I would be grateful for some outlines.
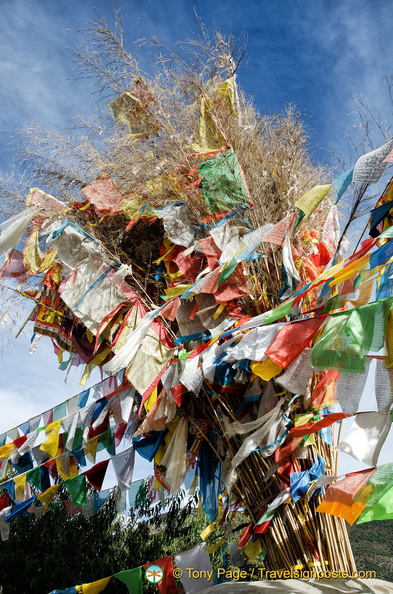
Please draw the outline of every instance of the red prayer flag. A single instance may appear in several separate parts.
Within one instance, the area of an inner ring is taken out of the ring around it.
[[[172,555],[167,557],[163,558],[144,565],[142,566],[145,571],[152,566],[159,566],[163,571],[163,576],[162,580],[155,584],[160,594],[177,594],[177,590],[176,581],[173,575],[173,569],[174,571]]]
[[[266,351],[266,355],[275,363],[285,369],[295,360],[306,347],[319,329],[325,319],[325,315],[321,317],[310,318],[289,324],[281,328],[277,333],[273,341]]]
[[[317,432],[319,430],[329,426],[336,422],[345,418],[353,416],[352,414],[344,413],[333,413],[327,415],[322,419],[292,428],[289,432],[289,437],[302,437],[309,434]]]
[[[100,462],[95,465],[90,469],[83,473],[91,485],[98,491],[100,491],[102,487],[103,481],[104,480],[109,460],[105,460]]]

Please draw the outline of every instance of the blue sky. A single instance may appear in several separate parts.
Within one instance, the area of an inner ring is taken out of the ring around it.
[[[310,142],[315,158],[333,164],[330,149],[345,155],[347,162],[353,159],[353,151],[345,135],[357,121],[349,114],[354,106],[352,93],[361,93],[373,112],[390,121],[392,106],[387,102],[382,77],[393,75],[391,66],[392,44],[391,26],[393,9],[390,0],[277,0],[271,1],[195,0],[118,0],[130,46],[141,35],[147,37],[154,35],[165,45],[172,47],[176,41],[193,36],[196,26],[194,6],[199,16],[209,28],[215,26],[225,33],[231,27],[236,36],[244,29],[248,32],[248,67],[239,71],[238,81],[247,93],[253,95],[260,111],[266,113],[283,109],[286,103],[293,102],[303,112],[310,131]],[[16,162],[16,154],[9,144],[16,139],[16,132],[32,122],[49,129],[64,129],[71,121],[72,115],[78,112],[91,113],[98,98],[88,81],[74,81],[72,55],[68,48],[78,45],[78,31],[100,14],[112,23],[112,2],[100,0],[68,0],[64,2],[52,0],[2,0],[0,4],[0,169],[12,170]],[[16,345],[16,350],[8,349],[3,354],[2,373],[0,433],[78,392],[79,371],[72,371],[68,384],[64,386],[64,374],[59,371],[49,343],[42,341],[36,355],[28,355],[28,339],[23,337]]]

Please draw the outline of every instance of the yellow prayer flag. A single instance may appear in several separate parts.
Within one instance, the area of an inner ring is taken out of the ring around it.
[[[150,395],[146,400],[144,403],[144,406],[147,412],[149,412],[154,405],[157,400],[158,396],[158,393],[157,388],[155,388]]]
[[[185,195],[179,180],[176,176],[162,176],[157,178],[146,181],[145,184],[147,190],[152,197],[160,198],[165,195],[167,200],[170,195],[173,199],[180,200],[185,200]]]
[[[43,259],[43,255],[40,249],[39,244],[39,230],[36,226],[28,239],[26,247],[24,253],[24,260],[25,264],[30,271],[34,274],[38,274]]]
[[[104,578],[94,582],[86,584],[82,584],[82,593],[85,594],[97,594],[103,590],[108,584],[112,577],[111,575],[110,577]]]
[[[12,454],[16,453],[17,449],[14,444],[15,443],[10,443],[0,447],[0,459],[2,459],[9,458]]]
[[[374,284],[374,278],[365,283],[359,287],[359,297],[355,300],[349,300],[355,307],[359,307],[368,304],[371,298]]]
[[[259,362],[251,363],[251,369],[252,373],[258,376],[265,381],[268,381],[279,374],[282,370],[282,367],[273,362],[269,357],[265,361]]]
[[[79,474],[78,469],[75,463],[71,464],[71,459],[68,455],[68,459],[65,464],[62,457],[56,457],[56,467],[58,472],[61,476],[63,480],[67,480]]]
[[[217,522],[214,522],[212,523],[200,533],[200,538],[204,541],[213,533],[216,523]]]
[[[300,414],[295,416],[294,423],[295,426],[300,426],[309,422],[310,422],[314,415],[314,413],[303,413],[305,414]],[[310,434],[302,445],[306,446],[315,444],[315,434]]]
[[[153,120],[150,113],[136,96],[129,92],[125,92],[113,100],[108,105],[112,112],[115,120],[121,123],[129,129],[131,137],[136,138],[142,137],[150,134],[158,130],[158,126]]]
[[[180,284],[173,287],[164,290],[167,299],[182,295],[191,285],[189,284]]]
[[[50,424],[45,428],[45,432],[48,438],[41,444],[40,449],[48,453],[51,458],[55,458],[57,454],[58,450],[59,437],[60,433],[61,425],[61,420],[57,420]]]
[[[15,490],[15,494],[16,498],[20,501],[24,501],[25,488],[26,484],[26,473],[21,474],[21,475],[14,477]]]
[[[294,425],[296,426],[300,426],[306,424],[311,421],[312,417],[313,419],[314,414],[312,411],[311,413],[307,413],[301,414],[296,415],[294,419]]]
[[[45,491],[37,496],[38,499],[44,503],[44,514],[46,513],[57,492],[58,488],[59,490],[60,485],[52,485],[54,486],[50,487]]]
[[[329,286],[334,286],[348,279],[362,271],[369,266],[370,254],[366,254],[366,255],[351,263],[344,267],[341,272],[338,273],[335,277],[329,284]]]
[[[206,552],[210,555],[217,551],[217,550],[225,544],[225,539],[221,539],[221,540],[214,544],[205,547]]]
[[[120,208],[128,219],[135,219],[140,217],[141,215],[140,209],[143,203],[141,195],[131,195],[120,203]]]
[[[250,541],[246,546],[244,550],[245,554],[248,556],[251,561],[255,561],[258,556],[260,555],[263,550],[263,546],[262,546],[260,538],[258,538],[254,542]]]
[[[217,319],[224,310],[226,305],[225,303],[221,303],[217,308],[213,315],[213,319]]]
[[[299,199],[295,204],[295,206],[304,212],[305,216],[303,219],[303,221],[308,218],[317,207],[323,199],[328,193],[332,187],[330,183],[329,185],[321,185],[316,186],[310,190]]]
[[[44,254],[43,258],[40,265],[38,272],[41,273],[50,269],[54,265],[56,256],[56,251],[54,250],[50,250]]]
[[[228,144],[211,111],[212,107],[211,102],[208,98],[202,96],[200,106],[199,135],[200,144],[193,144],[192,147],[196,152],[205,153],[219,149]]]
[[[95,464],[96,458],[97,449],[98,441],[98,436],[94,437],[86,442],[83,447],[84,447],[84,452],[85,454],[89,459],[91,461]]]
[[[235,108],[235,86],[236,84],[234,75],[219,85],[215,90],[215,94],[219,96],[225,106],[229,109],[232,114],[236,117],[237,115]]]

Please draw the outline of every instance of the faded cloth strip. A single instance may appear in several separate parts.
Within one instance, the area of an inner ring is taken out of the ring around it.
[[[267,446],[276,441],[279,433],[284,435],[286,423],[283,417],[282,407],[286,404],[286,399],[282,397],[270,411],[255,421],[254,423],[258,423],[259,427],[256,431],[246,438],[241,446],[232,459],[229,468],[223,476],[223,481],[229,495],[237,476],[236,469],[252,452],[258,448]],[[235,423],[235,429],[241,429],[241,424]],[[273,451],[280,445],[278,442]],[[261,452],[262,455],[266,454],[266,450]],[[270,450],[269,455],[273,452]]]
[[[30,223],[38,212],[38,208],[36,206],[32,206],[0,224],[0,256],[6,253],[18,244],[27,230]]]

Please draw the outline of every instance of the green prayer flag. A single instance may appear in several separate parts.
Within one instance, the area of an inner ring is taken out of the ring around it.
[[[305,212],[304,212],[301,210],[299,210],[299,214],[294,227],[294,231],[295,231],[305,216]]]
[[[42,487],[41,481],[41,477],[40,466],[38,466],[26,472],[26,480],[33,485],[38,489],[41,491]]]
[[[201,164],[200,168],[201,184],[205,201],[210,214],[231,210],[243,205],[250,205],[249,194],[244,182],[242,172],[236,155],[232,149],[217,154],[214,158],[207,160]]]
[[[383,346],[387,319],[392,303],[392,298],[386,298],[348,311],[332,314],[325,327],[321,336],[312,349],[311,354],[311,365],[318,369],[329,369],[352,373],[365,373],[365,358],[369,351],[378,352]]]
[[[232,258],[228,263],[229,264],[222,269],[218,282],[218,284],[220,284],[228,278],[236,268],[238,264],[236,258]]]
[[[393,236],[393,226],[391,226],[384,231],[378,236],[378,239],[385,238],[392,238]]]
[[[103,433],[99,436],[97,451],[101,451],[104,447],[110,455],[113,456],[116,454],[114,442],[113,429],[109,429]]]
[[[72,500],[74,506],[86,505],[86,477],[82,474],[74,477],[63,482],[69,493]]]
[[[115,577],[127,585],[129,594],[143,594],[142,581],[142,566],[128,570],[124,570],[113,575]]]
[[[7,438],[7,433],[2,433],[4,434],[0,435],[0,447],[4,446]]]
[[[136,494],[135,501],[135,507],[140,506],[141,506],[147,503],[147,499],[146,484],[144,478]]]
[[[294,298],[290,300],[283,303],[274,309],[268,312],[264,320],[264,324],[269,324],[274,322],[288,315],[291,311],[294,300]]]
[[[364,510],[357,521],[358,524],[376,520],[393,519],[393,463],[389,463],[377,467],[371,476],[366,486],[357,494],[355,499],[366,506]]]
[[[380,500],[371,507],[366,507],[358,519],[356,523],[359,524],[367,522],[376,520],[380,520],[393,519],[393,486]]]
[[[72,449],[76,449],[80,446],[82,445],[83,441],[84,427],[77,427],[75,433],[73,442],[72,447]]]

